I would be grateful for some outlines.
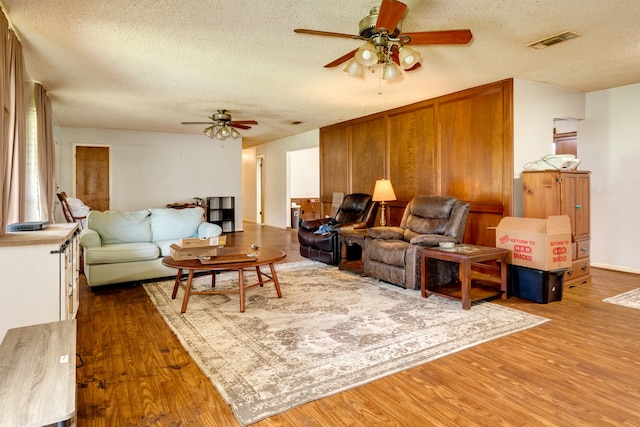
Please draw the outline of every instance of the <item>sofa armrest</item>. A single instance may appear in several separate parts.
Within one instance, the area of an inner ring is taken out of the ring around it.
[[[206,222],[202,222],[198,227],[197,233],[199,238],[203,238],[214,237],[220,236],[222,233],[222,229],[219,225],[211,223]]]
[[[367,233],[368,237],[376,239],[395,240],[403,240],[404,236],[404,230],[399,227],[386,227],[381,226],[377,227],[367,228]]]
[[[86,228],[82,229],[79,235],[79,241],[81,246],[87,249],[97,247],[101,247],[101,240],[99,235],[97,231],[92,229]]]

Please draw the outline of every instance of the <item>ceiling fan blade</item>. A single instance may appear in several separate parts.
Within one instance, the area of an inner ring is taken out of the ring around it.
[[[234,121],[236,120],[229,122],[233,125],[239,125],[237,124],[244,125],[252,124],[257,125],[258,123],[258,122],[254,120],[246,120]]]
[[[304,29],[294,29],[294,33],[305,34],[325,36],[335,37],[348,38],[352,38],[357,39],[361,36],[348,34],[340,33],[330,32],[314,30]]]
[[[206,124],[213,125],[216,123],[208,122],[181,122],[181,124]]]
[[[329,63],[324,66],[326,68],[330,68],[335,67],[345,62],[354,56],[358,49],[354,49],[354,50],[333,61]]]
[[[229,125],[228,126],[241,129],[251,129],[251,126],[240,124],[237,123],[239,122],[231,122],[227,124]]]
[[[400,34],[403,36],[409,36],[412,41],[408,44],[415,45],[448,44],[467,44],[472,39],[472,35],[471,31],[467,29],[461,30],[430,31],[422,32],[410,32]]]
[[[400,2],[395,0],[382,0],[376,24],[376,31],[381,28],[385,28],[389,34],[394,33],[396,28],[407,8],[406,4]]]

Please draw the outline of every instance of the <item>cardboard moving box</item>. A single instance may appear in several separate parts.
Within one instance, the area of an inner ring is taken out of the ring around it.
[[[194,259],[205,257],[216,257],[219,249],[223,248],[226,243],[226,236],[219,236],[203,239],[196,238],[182,239],[180,240],[180,244],[172,244],[170,247],[170,255],[173,259],[178,261]]]
[[[180,239],[179,246],[182,248],[193,248],[197,247],[218,246],[222,246],[226,245],[226,236],[216,236],[218,237],[200,238],[186,238]]]
[[[567,215],[550,216],[546,219],[510,217],[504,217],[496,228],[496,247],[509,249],[509,264],[547,271],[571,267],[572,260],[571,251],[571,231],[570,220]]]

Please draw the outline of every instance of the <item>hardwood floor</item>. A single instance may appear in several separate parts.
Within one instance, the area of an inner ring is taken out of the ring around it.
[[[562,302],[538,304],[514,298],[496,303],[543,316],[552,320],[543,325],[498,339],[371,383],[291,410],[254,424],[259,427],[288,426],[499,426],[601,426],[640,425],[640,327],[640,311],[601,302],[605,298],[640,287],[640,275],[597,269],[592,269],[592,284],[565,289]],[[182,348],[157,312],[141,286],[120,286],[91,292],[82,277],[81,282],[77,350],[84,364],[77,369],[78,393],[78,426],[239,426],[232,411]],[[300,260],[296,232],[244,224],[244,232],[229,237],[229,243],[237,245],[259,244],[284,248],[288,255],[284,262]]]

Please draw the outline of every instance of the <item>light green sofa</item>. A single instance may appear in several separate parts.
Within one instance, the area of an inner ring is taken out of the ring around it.
[[[177,242],[182,238],[203,238],[219,236],[223,232],[220,226],[203,221],[204,210],[200,207],[183,209],[149,209],[135,212],[113,211],[90,211],[87,220],[87,227],[81,231],[80,236],[84,259],[84,272],[90,287],[173,276],[177,275],[177,270],[162,265],[162,258],[170,255],[170,245]]]

